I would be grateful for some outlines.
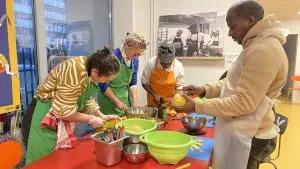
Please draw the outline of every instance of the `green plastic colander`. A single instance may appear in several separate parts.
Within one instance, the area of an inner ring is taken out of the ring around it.
[[[130,119],[124,120],[117,123],[115,127],[117,128],[123,126],[124,126],[125,130],[125,133],[131,135],[142,135],[150,132],[155,130],[157,127],[157,123],[152,120],[148,120],[136,118],[132,118]],[[131,128],[135,126],[136,126],[140,128],[140,130],[133,130],[133,128]]]
[[[140,141],[148,145],[148,148],[151,155],[161,164],[173,164],[175,165],[187,155],[189,148],[198,143],[196,142],[199,142],[192,137],[188,135],[182,133],[171,131],[156,131],[154,132],[148,133],[139,137]]]

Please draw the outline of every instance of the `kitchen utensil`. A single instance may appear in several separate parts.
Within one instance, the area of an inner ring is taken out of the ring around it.
[[[150,119],[155,118],[157,117],[158,109],[154,107],[128,107],[125,112],[126,113],[126,117],[129,118],[133,118]]]
[[[148,150],[147,146],[143,144],[128,144],[130,145],[126,145],[123,149],[124,155],[127,162],[132,163],[141,163],[146,160],[147,156]]]
[[[190,136],[179,132],[169,131],[154,131],[156,132],[151,132],[144,135],[140,136],[140,141],[148,145],[148,148],[151,155],[161,164],[176,164],[186,156],[190,147],[198,142],[197,140]]]
[[[205,126],[207,120],[206,117],[182,117],[181,120],[182,124],[188,131],[192,133],[196,133],[203,129]]]
[[[108,143],[112,141],[113,140],[113,136],[111,131],[110,130],[106,130],[105,132],[104,130],[103,136],[103,140]]]
[[[126,136],[114,141],[108,143],[102,140],[103,138],[103,132],[99,132],[101,133],[94,133],[96,134],[92,135],[92,139],[95,141],[96,157],[97,162],[106,166],[112,166],[120,162],[121,161],[122,153],[122,147],[124,139],[129,138]]]
[[[119,126],[118,138],[117,139],[121,138],[123,136],[125,128],[123,127],[125,126],[121,126],[120,128]]]
[[[191,167],[191,163],[187,163],[185,164],[184,164],[176,168],[177,169],[184,169],[189,167],[190,165]]]
[[[97,132],[100,132],[108,129],[112,129],[115,128],[116,123],[120,121],[112,120],[114,121],[109,121],[104,123],[104,125],[96,129]]]

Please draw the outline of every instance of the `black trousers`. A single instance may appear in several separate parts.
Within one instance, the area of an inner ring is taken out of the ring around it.
[[[253,138],[252,143],[250,154],[248,162],[247,169],[259,169],[259,166],[262,161],[271,155],[274,151],[276,147],[277,140],[277,136],[276,138],[270,139],[261,139]]]
[[[22,132],[23,142],[26,149],[27,149],[28,139],[29,136],[31,123],[33,115],[37,100],[34,98],[33,97],[32,101],[28,107],[23,117],[21,128]]]

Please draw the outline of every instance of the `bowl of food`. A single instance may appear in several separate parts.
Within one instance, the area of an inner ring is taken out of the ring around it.
[[[126,145],[123,149],[124,155],[127,162],[135,164],[140,163],[141,163],[147,159],[148,154],[148,150],[147,145],[143,144],[128,144],[130,145]]]
[[[186,130],[187,128],[187,130],[192,133],[196,133],[200,131],[204,128],[207,121],[207,118],[205,117],[200,117],[190,116],[188,117],[182,117],[181,120],[182,124]]]
[[[136,118],[131,118],[126,120],[121,121],[116,124],[116,128],[124,126],[125,130],[125,134],[130,137],[129,138],[125,140],[124,144],[126,145],[129,144],[140,143],[139,136],[153,131],[157,129],[157,124],[153,120],[149,120]]]
[[[158,109],[154,107],[149,107],[145,106],[147,107],[128,107],[125,112],[127,118],[135,118],[148,119],[152,119],[157,117]]]

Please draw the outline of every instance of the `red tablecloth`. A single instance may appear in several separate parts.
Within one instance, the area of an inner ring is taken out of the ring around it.
[[[121,163],[111,167],[106,167],[96,162],[95,149],[94,141],[87,137],[81,139],[79,144],[74,148],[67,150],[58,150],[39,160],[23,168],[24,169],[103,169],[107,168],[114,169],[174,169],[177,167],[187,163],[193,164],[187,169],[209,169],[209,161],[203,161],[190,158],[186,158],[182,160],[179,164],[175,165],[162,165],[158,164],[156,160],[152,158],[150,158],[141,164],[132,164],[128,163],[123,159]],[[168,130],[186,132],[186,130],[184,130],[180,120],[173,120],[168,123],[166,127],[161,130]],[[206,134],[201,135],[202,137],[213,138],[214,136],[214,128],[205,128]]]

